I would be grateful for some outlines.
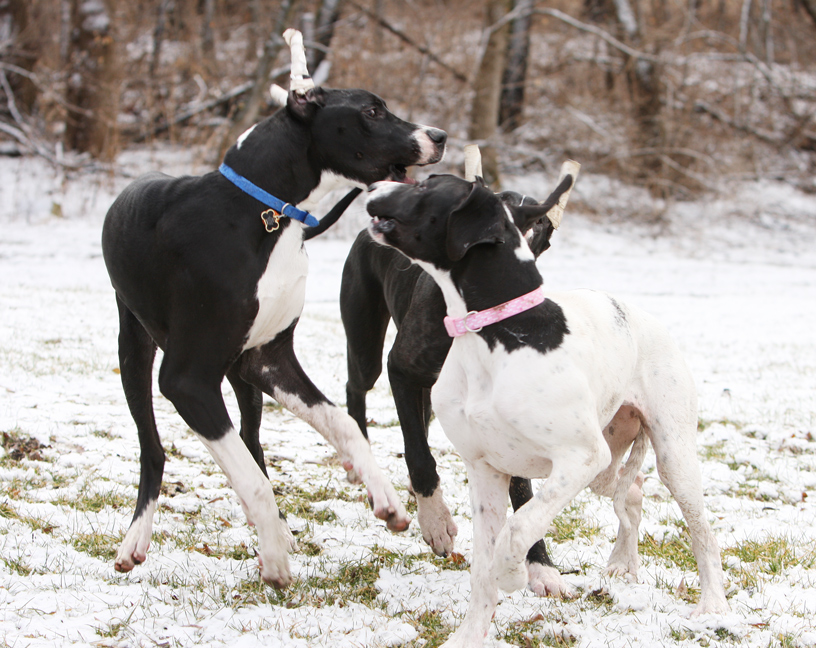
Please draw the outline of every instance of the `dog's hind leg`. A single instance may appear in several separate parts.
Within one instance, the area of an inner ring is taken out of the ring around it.
[[[706,517],[701,476],[698,462],[696,446],[696,421],[690,418],[685,421],[675,418],[669,413],[660,411],[660,421],[671,421],[676,426],[671,429],[653,421],[650,431],[651,439],[655,450],[658,474],[677,502],[688,526],[692,542],[692,551],[697,562],[701,589],[700,600],[692,615],[711,613],[719,614],[728,612],[729,607],[725,596],[720,552],[716,538]]]
[[[537,541],[529,550],[526,558],[529,589],[539,596],[553,596],[559,598],[571,598],[574,594],[572,588],[565,582],[560,573],[549,557],[543,537]],[[515,511],[532,499],[533,495],[531,480],[517,477],[513,477],[510,481],[509,491],[512,506]]]
[[[347,261],[344,267],[341,288],[340,309],[347,342],[347,380],[346,389],[348,413],[357,423],[363,435],[367,438],[366,399],[367,392],[371,390],[382,372],[382,361],[384,342],[390,316],[383,294],[381,285],[372,277],[354,264]],[[357,241],[355,247],[371,242]],[[364,231],[360,236],[369,236]]]
[[[375,516],[386,521],[388,528],[394,531],[403,531],[409,526],[410,520],[395,490],[375,462],[370,446],[362,435],[356,422],[343,410],[329,401],[308,378],[294,353],[293,340],[294,324],[266,344],[248,351],[242,355],[240,369],[242,378],[260,388],[318,431],[337,451],[346,471],[354,469],[366,485]]]
[[[132,521],[117,554],[114,565],[117,571],[126,572],[145,560],[152,534],[152,524],[162,480],[165,457],[156,426],[152,402],[152,370],[156,349],[155,343],[139,321],[117,296],[120,326],[119,339],[119,352],[120,374],[128,406],[137,428],[140,450],[140,477],[136,507]]]
[[[241,378],[236,365],[232,365],[226,375],[234,391],[241,415],[241,430],[240,435],[264,475],[268,477],[268,473],[265,464],[263,450],[260,444],[259,433],[261,423],[263,406],[262,391],[255,386],[248,383]]]
[[[623,577],[636,582],[639,565],[638,536],[642,510],[642,493],[643,475],[639,472],[648,447],[648,437],[643,429],[639,412],[632,405],[623,405],[618,411],[603,432],[612,456],[610,464],[591,482],[590,487],[595,493],[612,499],[615,512],[619,520],[618,534],[607,564],[607,573]],[[620,464],[630,447],[629,456],[624,467]]]

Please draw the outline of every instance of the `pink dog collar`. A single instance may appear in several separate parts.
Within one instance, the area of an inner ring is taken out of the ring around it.
[[[478,332],[485,326],[496,323],[528,310],[541,303],[546,299],[543,286],[539,287],[531,292],[497,306],[481,311],[472,311],[462,318],[453,318],[448,316],[444,317],[444,324],[450,337],[458,337],[470,332]]]

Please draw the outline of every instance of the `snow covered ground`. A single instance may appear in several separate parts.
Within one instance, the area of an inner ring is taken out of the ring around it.
[[[298,582],[282,594],[258,584],[253,534],[222,474],[165,399],[155,396],[157,419],[169,457],[149,560],[126,575],[114,572],[111,558],[132,514],[138,477],[138,444],[117,374],[117,317],[99,246],[101,221],[112,198],[138,171],[155,167],[171,173],[197,172],[188,152],[155,149],[122,155],[115,175],[85,174],[66,179],[35,159],[0,159],[0,431],[6,434],[0,457],[0,639],[5,646],[432,646],[462,619],[469,593],[468,573],[460,563],[433,558],[415,525],[396,536],[371,514],[360,487],[349,485],[330,448],[316,432],[268,400],[262,432],[270,474],[301,546],[290,560]],[[745,184],[728,199],[666,206],[658,227],[626,222],[627,210],[643,210],[647,198],[600,177],[580,177],[562,226],[540,264],[548,288],[590,287],[612,292],[662,318],[679,341],[695,374],[700,394],[699,446],[710,519],[722,549],[732,613],[720,618],[688,619],[698,582],[678,508],[656,476],[652,454],[647,457],[640,583],[605,577],[603,569],[618,528],[610,502],[584,492],[566,512],[551,553],[580,596],[570,601],[541,600],[528,592],[502,595],[487,646],[816,646],[816,316],[816,197],[796,194],[784,184]],[[310,376],[335,402],[344,403],[345,345],[337,302],[340,272],[350,240],[325,237],[308,243],[311,265],[306,308],[296,334],[297,353]],[[374,454],[408,501],[401,437],[386,378],[381,378],[369,399]],[[447,499],[459,527],[458,550],[468,559],[472,536],[464,469],[436,421],[429,435]],[[508,178],[506,184],[542,198],[553,185],[553,177]],[[612,211],[589,217],[580,212],[599,204]],[[235,422],[239,418],[227,386],[224,391]],[[364,220],[359,206],[347,223]]]

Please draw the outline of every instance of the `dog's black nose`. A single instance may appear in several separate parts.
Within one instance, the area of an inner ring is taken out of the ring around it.
[[[429,137],[435,144],[440,145],[445,145],[447,138],[447,133],[440,129],[430,128],[426,131]]]

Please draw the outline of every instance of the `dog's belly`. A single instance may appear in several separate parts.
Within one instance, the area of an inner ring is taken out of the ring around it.
[[[305,298],[305,289],[308,270],[308,256],[304,247],[302,229],[298,224],[291,223],[284,231],[270,254],[266,269],[258,282],[256,293],[258,304],[258,311],[249,331],[243,350],[250,349],[264,344],[275,338],[277,334],[289,327],[301,314]]]

